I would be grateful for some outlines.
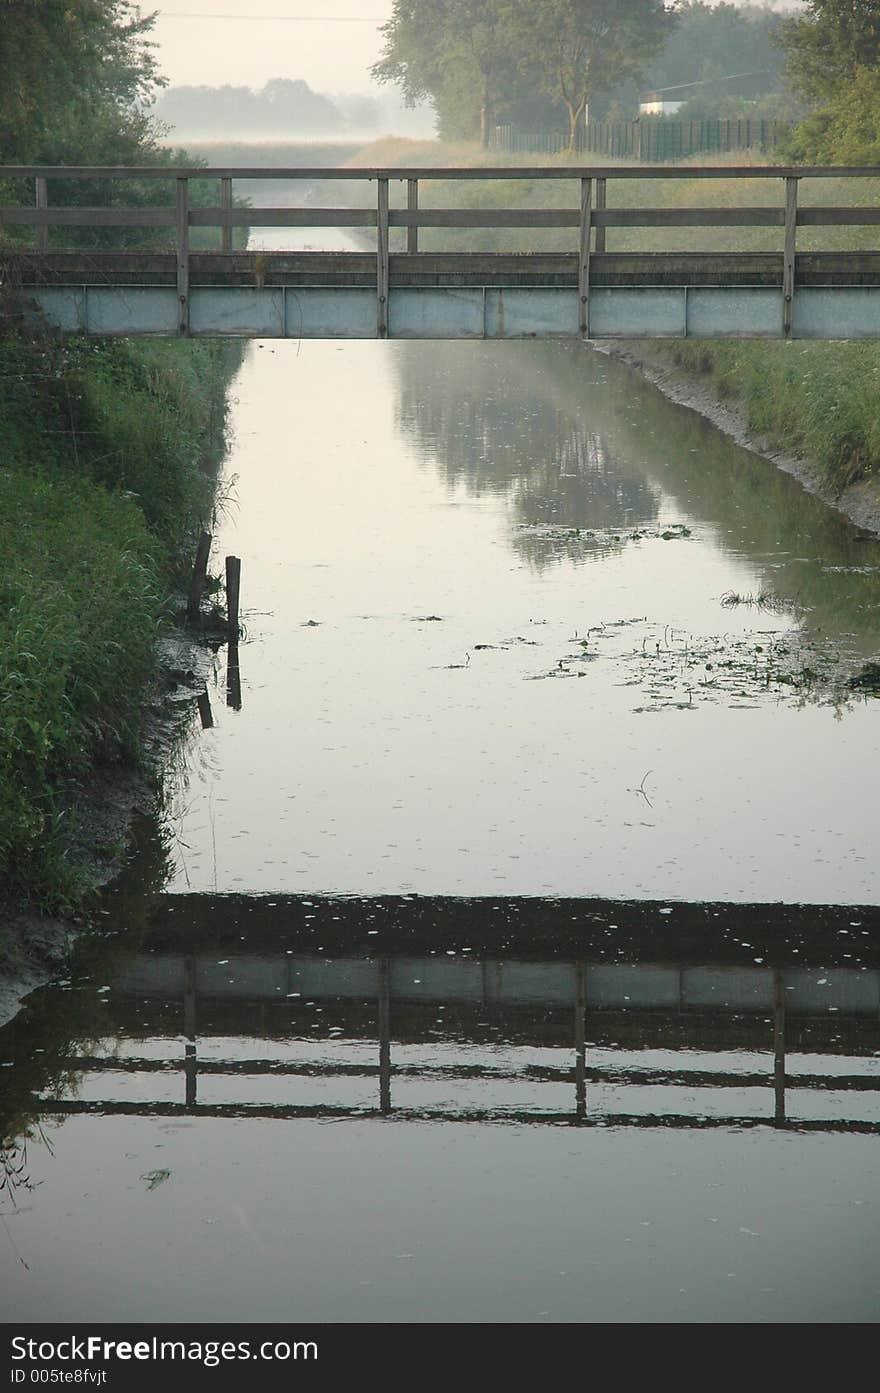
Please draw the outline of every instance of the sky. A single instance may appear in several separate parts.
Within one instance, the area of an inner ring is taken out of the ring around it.
[[[391,16],[392,0],[175,0],[151,5],[148,0],[140,6],[142,14],[157,13],[153,37],[158,46],[159,66],[171,85],[240,85],[259,88],[274,77],[304,78],[314,90],[325,92],[367,92],[377,95],[381,90],[371,80],[368,69],[381,55],[383,40],[378,28]]]
[[[171,85],[241,85],[259,89],[270,79],[279,77],[304,78],[315,91],[378,93],[382,91],[370,78],[369,67],[380,57],[384,42],[379,28],[390,16],[393,0],[170,0],[166,3],[141,2],[141,13],[157,13],[154,34],[161,68]],[[798,7],[798,0],[769,0],[773,8]]]

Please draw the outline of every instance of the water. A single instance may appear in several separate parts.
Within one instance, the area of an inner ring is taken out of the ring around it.
[[[22,1169],[5,1190],[0,1250],[7,1319],[632,1321],[874,1320],[878,1312],[876,1150],[880,1116],[880,904],[874,823],[879,706],[850,682],[879,653],[880,549],[766,463],[747,455],[610,360],[572,345],[266,343],[252,346],[234,388],[231,498],[218,550],[243,557],[244,634],[237,687],[221,650],[208,687],[215,725],[202,731],[194,711],[162,823],[142,824],[132,866],[101,907],[102,932],[80,942],[69,978],[36,994],[0,1038],[5,1128]]]
[[[325,343],[258,347],[236,388],[234,469],[239,501],[220,546],[243,556],[246,642],[241,651],[242,712],[225,707],[222,663],[212,695],[216,728],[200,740],[193,775],[177,802],[174,890],[313,890],[321,893],[551,894],[874,903],[880,889],[873,822],[879,729],[876,702],[852,701],[844,714],[829,691],[776,682],[877,652],[880,551],[766,463],[744,454],[606,359],[573,348],[531,345]],[[803,613],[721,604],[728,592],[797,601]]]

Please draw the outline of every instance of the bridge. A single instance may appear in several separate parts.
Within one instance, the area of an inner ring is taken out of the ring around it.
[[[557,166],[546,167],[340,168],[0,167],[0,186],[22,191],[18,203],[0,207],[0,226],[14,231],[0,251],[1,315],[21,317],[34,307],[54,329],[86,335],[294,338],[698,338],[868,339],[880,337],[880,250],[797,249],[798,230],[880,226],[879,168],[749,166],[745,167]],[[517,252],[425,249],[418,243],[423,229],[571,230],[571,250]],[[341,251],[240,249],[233,234],[256,226],[266,229],[348,229],[363,246]],[[497,180],[520,187],[547,181],[575,192],[571,207],[473,207]],[[713,180],[724,201],[706,207],[642,206],[653,181]],[[693,250],[612,250],[606,246],[609,229],[642,229],[641,236],[688,228]],[[701,232],[778,228],[778,250],[716,251],[699,248]],[[145,229],[147,246],[135,249],[58,247],[49,229],[75,229],[74,241]],[[305,195],[295,206],[247,207],[236,201],[243,185],[294,184]],[[842,207],[805,200],[826,180],[853,181],[857,201]],[[480,192],[460,207],[425,206],[422,190],[448,198],[449,183],[475,185]],[[310,191],[336,186],[349,201],[318,207],[304,202]],[[769,189],[763,206],[741,205],[746,180]],[[217,206],[196,206],[207,181],[220,193]],[[205,251],[193,243],[212,228],[220,246]],[[96,189],[105,193],[101,205],[82,204]],[[144,205],[143,187],[156,189],[156,199]],[[33,244],[13,240],[33,228]],[[391,249],[400,229],[406,249]],[[364,185],[375,186],[363,207]]]

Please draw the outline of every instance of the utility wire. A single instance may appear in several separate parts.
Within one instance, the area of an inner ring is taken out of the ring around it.
[[[159,11],[157,15],[158,22],[171,19],[206,20],[241,20],[260,22],[345,23],[385,23],[387,16],[338,16],[304,15],[266,15],[239,13],[204,13]]]

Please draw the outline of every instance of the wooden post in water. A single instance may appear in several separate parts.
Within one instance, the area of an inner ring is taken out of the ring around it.
[[[241,710],[242,702],[238,642],[234,641],[229,643],[227,651],[227,678],[226,701],[227,706],[235,710]]]
[[[197,699],[198,708],[202,729],[208,729],[213,728],[214,722],[210,700],[207,690],[203,691],[205,692],[200,693]]]
[[[201,601],[207,579],[207,567],[212,539],[211,534],[204,531],[200,533],[192,575],[188,589],[187,604],[187,621],[194,624],[198,618]]]
[[[239,637],[239,613],[241,562],[239,557],[227,556],[225,560],[228,636],[230,644],[237,644]]]
[[[241,563],[240,558],[233,556],[227,556],[225,562],[227,601],[228,646],[227,653],[227,706],[239,711],[242,705],[238,646],[240,633],[240,585]]]

